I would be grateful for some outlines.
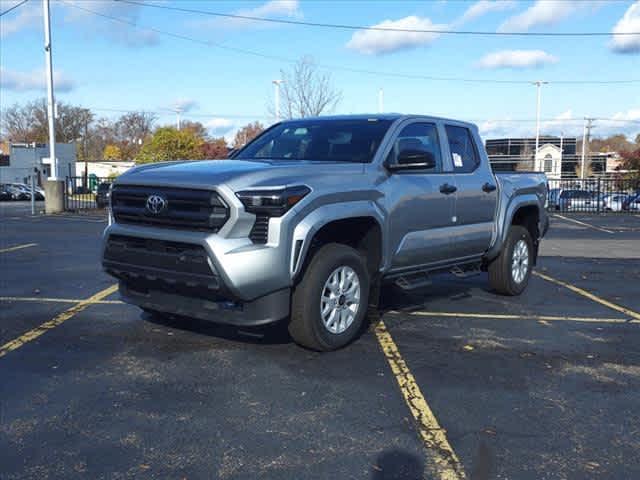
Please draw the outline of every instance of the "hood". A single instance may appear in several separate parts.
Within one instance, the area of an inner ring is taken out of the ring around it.
[[[365,164],[340,162],[288,161],[206,160],[201,161],[169,162],[144,165],[130,170],[118,177],[116,184],[183,187],[188,188],[211,188],[224,183],[234,190],[258,187],[283,186],[302,183],[307,184],[329,177],[363,174]]]

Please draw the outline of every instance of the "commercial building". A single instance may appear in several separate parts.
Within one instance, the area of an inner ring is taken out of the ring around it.
[[[51,161],[49,157],[49,144],[32,143],[28,144],[22,143],[13,143],[4,148],[9,152],[4,151],[0,152],[0,183],[30,183],[33,174],[36,185],[42,186],[44,181],[51,176]],[[72,143],[56,143],[56,155],[58,159],[58,173],[61,178],[76,175],[76,146]]]
[[[536,142],[535,138],[512,138],[492,139],[486,140],[486,149],[492,166],[495,171],[544,171],[550,179],[573,178],[579,175],[582,162],[582,152],[578,150],[578,139],[574,137],[564,137],[540,136],[539,141],[539,148],[536,156],[535,147]],[[615,166],[619,157],[616,152],[590,152],[585,160],[585,169],[588,176],[600,176],[615,172]]]

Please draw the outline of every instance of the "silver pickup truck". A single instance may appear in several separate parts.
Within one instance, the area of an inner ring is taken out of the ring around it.
[[[381,289],[390,282],[408,290],[424,285],[429,274],[438,271],[466,272],[487,271],[490,287],[499,294],[518,295],[526,288],[540,243],[549,223],[543,207],[548,189],[544,173],[493,173],[475,125],[440,117],[388,115],[320,117],[286,121],[273,125],[228,160],[168,162],[139,166],[120,176],[111,188],[109,226],[105,229],[102,264],[106,272],[119,279],[121,298],[155,314],[173,314],[239,325],[256,325],[287,319],[291,335],[297,343],[316,350],[334,350],[352,341],[365,326],[368,309],[376,305]]]

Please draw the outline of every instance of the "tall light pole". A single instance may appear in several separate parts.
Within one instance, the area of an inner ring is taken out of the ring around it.
[[[50,19],[50,9],[49,0],[43,0],[43,14],[44,22],[45,44],[46,73],[48,100],[48,107],[47,111],[48,118],[49,140],[49,153],[51,168],[49,180],[58,180],[58,161],[56,155],[55,124],[54,112],[55,104],[53,82],[52,51]]]
[[[280,122],[280,87],[281,83],[284,83],[284,80],[273,80],[272,82],[274,85],[274,102],[275,118],[276,122]]]
[[[536,135],[535,152],[535,156],[534,163],[538,162],[537,161],[537,157],[539,146],[540,124],[540,114],[541,92],[541,85],[549,83],[548,82],[539,80],[531,83],[536,86],[537,93],[536,114]]]
[[[378,94],[378,113],[383,113],[384,109],[384,92],[382,88],[380,88]]]

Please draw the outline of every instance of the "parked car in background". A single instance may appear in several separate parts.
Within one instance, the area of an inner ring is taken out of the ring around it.
[[[629,211],[640,211],[640,194],[636,194],[635,196],[630,196],[623,202],[622,206],[622,210]]]
[[[16,201],[22,200],[22,201],[26,200],[30,200],[31,196],[29,192],[10,184],[5,186],[5,187],[11,198],[9,199]]]
[[[97,188],[95,198],[96,204],[98,208],[103,208],[107,206],[109,202],[111,183],[103,182],[98,185]]]
[[[11,196],[11,195],[7,190],[5,186],[6,185],[0,185],[0,201],[7,201],[12,199]]]
[[[603,211],[604,209],[604,202],[602,196],[599,196],[597,192],[585,190],[573,190],[570,195],[567,196],[567,201],[565,210],[570,211],[586,212]]]
[[[622,211],[623,203],[629,198],[628,194],[621,192],[614,193],[603,195],[603,205],[605,211],[612,211],[617,212]]]

